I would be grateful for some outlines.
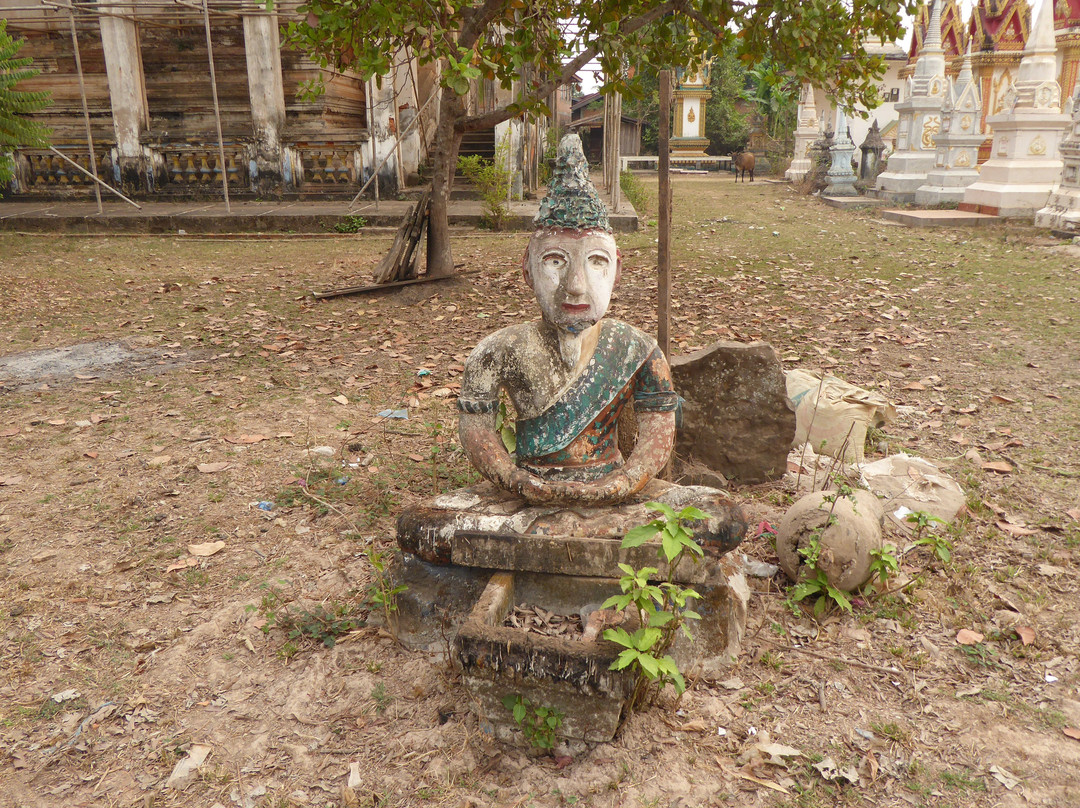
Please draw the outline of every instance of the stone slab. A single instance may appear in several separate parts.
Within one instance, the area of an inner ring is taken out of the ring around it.
[[[440,495],[402,512],[397,523],[397,541],[402,551],[428,562],[582,575],[603,574],[617,575],[621,538],[631,529],[654,520],[658,514],[644,506],[650,501],[663,502],[677,511],[691,505],[709,514],[709,519],[691,522],[689,526],[708,555],[717,558],[738,546],[748,526],[741,509],[723,492],[703,486],[680,486],[655,479],[629,501],[613,506],[535,506],[486,482]],[[610,567],[598,572],[597,565],[610,561]]]
[[[685,461],[696,461],[732,480],[742,483],[755,483],[777,478],[786,471],[786,459],[795,431],[795,413],[788,400],[783,370],[773,348],[766,343],[718,342],[702,350],[683,356],[672,357],[671,367],[675,388],[683,399],[682,420],[676,439],[676,453]]]
[[[999,222],[999,217],[987,214],[962,210],[912,210],[888,209],[881,212],[882,218],[914,227],[943,227],[947,226],[956,227],[960,226],[973,227],[989,226]]]
[[[654,540],[634,548],[622,548],[620,538],[598,538],[559,536],[525,536],[518,534],[507,534],[459,531],[451,539],[451,563],[462,566],[571,575],[616,578],[621,575],[618,564],[623,563],[637,569],[647,566],[659,567],[659,575],[667,577],[667,564],[657,562],[657,544]],[[685,561],[677,567],[675,579],[683,583],[703,583],[714,577],[715,558],[708,558],[700,562]]]
[[[884,200],[863,196],[825,196],[824,194],[819,198],[827,205],[835,208],[844,209],[870,207],[876,207],[885,204]]]

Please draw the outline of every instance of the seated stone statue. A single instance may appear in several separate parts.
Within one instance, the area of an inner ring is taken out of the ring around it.
[[[652,338],[631,325],[604,317],[620,273],[620,256],[610,231],[606,209],[591,183],[578,135],[567,135],[560,144],[555,174],[536,218],[537,228],[523,258],[524,278],[534,292],[542,315],[539,320],[504,328],[484,338],[467,359],[458,403],[460,441],[468,458],[489,482],[439,496],[399,515],[398,540],[403,551],[427,562],[446,565],[455,559],[454,538],[475,532],[505,536],[547,536],[615,538],[656,517],[644,504],[653,499],[677,509],[693,505],[709,517],[691,526],[708,555],[718,557],[736,547],[746,531],[745,518],[737,505],[719,490],[695,486],[677,486],[654,478],[671,457],[678,402],[667,361]],[[496,426],[501,393],[506,393],[516,414],[516,451],[509,453]],[[622,456],[618,432],[621,414],[632,405],[637,437],[627,457]],[[464,537],[457,553],[463,558],[471,553]]]
[[[603,318],[621,271],[620,256],[611,233],[606,210],[590,182],[579,138],[570,134],[561,141],[555,175],[535,221],[537,226],[523,258],[524,279],[536,296],[543,317],[538,321],[507,327],[486,337],[466,361],[459,402],[461,443],[469,459],[486,479],[534,504],[615,504],[640,491],[667,463],[673,445],[677,401],[667,361],[653,339],[627,323]],[[500,391],[506,391],[516,413],[516,453],[511,457],[495,427]],[[638,427],[637,443],[627,459],[621,456],[616,428],[623,410],[631,400]]]

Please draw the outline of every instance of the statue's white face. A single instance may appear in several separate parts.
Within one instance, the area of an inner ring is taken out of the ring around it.
[[[600,320],[608,309],[613,288],[618,279],[620,267],[618,251],[613,236],[601,231],[538,231],[532,238],[524,262],[525,279],[533,289],[545,320],[560,329],[574,333],[580,333]]]

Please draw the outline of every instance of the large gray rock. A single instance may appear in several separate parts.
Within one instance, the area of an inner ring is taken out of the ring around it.
[[[796,429],[795,413],[787,396],[785,379],[780,362],[771,346],[763,342],[749,343],[719,342],[692,354],[674,357],[670,363],[676,389],[683,398],[682,422],[677,435],[676,453],[684,459],[697,461],[722,474],[729,480],[745,483],[760,482],[780,477],[786,471],[786,460]]]

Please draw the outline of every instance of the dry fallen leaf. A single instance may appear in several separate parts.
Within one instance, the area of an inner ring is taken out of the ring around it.
[[[268,436],[260,434],[252,434],[248,435],[243,435],[233,438],[226,437],[226,441],[233,444],[242,444],[247,445],[256,444],[269,439]]]
[[[222,550],[227,545],[223,540],[199,544],[189,544],[187,547],[188,552],[193,556],[206,557],[211,556]]]
[[[195,566],[199,563],[197,559],[189,557],[180,561],[175,562],[171,564],[166,568],[165,572],[170,573],[176,571],[190,568]]]
[[[1007,789],[1012,790],[1019,784],[1019,780],[1008,771],[996,765],[990,765],[989,770],[993,777]]]
[[[332,400],[340,404],[344,405],[348,405],[349,401],[345,395],[339,395],[332,398]]]
[[[222,461],[220,462],[197,464],[197,470],[201,473],[214,473],[222,471],[230,467],[230,463]]]
[[[1080,508],[1072,508],[1065,512],[1069,517],[1076,521],[1080,522]]]
[[[1007,404],[1012,404],[1016,403],[1016,400],[1005,396],[994,394],[989,399],[990,403]]]
[[[15,486],[22,482],[23,478],[22,476],[14,475],[15,476],[0,477],[0,486]]]
[[[18,435],[20,431],[17,427],[10,427],[0,431],[0,437],[12,437]]]
[[[986,638],[983,634],[967,629],[961,629],[956,636],[956,642],[961,645],[974,645],[982,642]]]
[[[1005,461],[989,461],[981,464],[981,468],[986,471],[991,471],[1006,474],[1013,472],[1013,468],[1011,464]]]
[[[1017,626],[1015,630],[1023,645],[1026,646],[1030,645],[1034,642],[1036,634],[1033,628],[1026,626]]]
[[[1063,732],[1066,736],[1076,740],[1080,740],[1080,729],[1072,727],[1064,727]]]
[[[146,462],[149,467],[160,467],[166,465],[171,462],[172,458],[168,455],[161,455],[150,458]]]
[[[1023,526],[1010,523],[999,519],[996,523],[997,527],[1008,534],[1019,537],[1037,534],[1038,530],[1028,528]]]

